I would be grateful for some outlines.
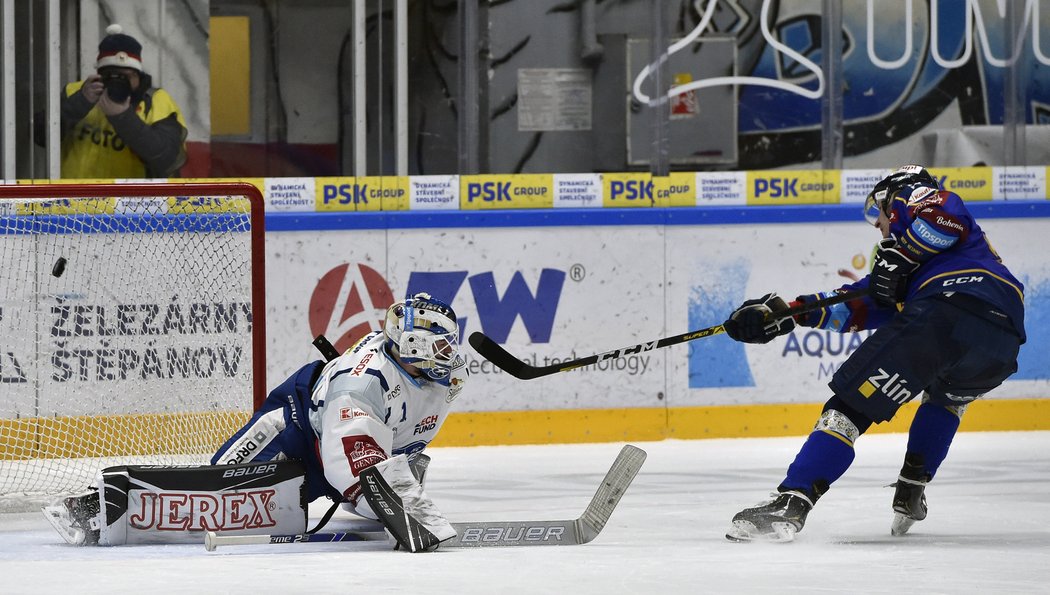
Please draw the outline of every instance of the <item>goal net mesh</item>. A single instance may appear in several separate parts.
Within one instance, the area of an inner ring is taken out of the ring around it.
[[[111,196],[73,196],[79,187],[55,186],[46,197],[18,197],[20,188],[0,186],[0,509],[86,489],[101,468],[116,464],[205,464],[213,452],[248,419],[258,394],[256,341],[261,333],[260,296],[261,264],[261,197],[235,193],[219,184],[190,189],[186,185],[141,184],[79,189]]]

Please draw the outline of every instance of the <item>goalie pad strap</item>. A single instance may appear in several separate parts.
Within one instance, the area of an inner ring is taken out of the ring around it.
[[[244,535],[279,533],[302,533],[306,530],[307,512],[303,466],[298,461],[273,461],[235,465],[179,467],[161,466],[121,466],[104,469],[98,481],[102,507],[99,545],[174,543],[201,543],[207,531]]]

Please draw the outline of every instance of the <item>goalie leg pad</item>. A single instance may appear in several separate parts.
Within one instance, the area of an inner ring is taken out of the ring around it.
[[[211,531],[242,535],[281,533],[302,533],[306,530],[307,512],[305,496],[305,480],[301,464],[292,460],[236,465],[183,467],[151,466],[121,466],[104,469],[100,474],[98,488],[79,498],[68,498],[61,502],[65,511],[56,510],[59,502],[45,508],[45,516],[66,540],[77,545],[107,545],[181,543],[202,543],[206,532]],[[84,519],[82,502],[89,502],[92,497],[98,504],[95,517]],[[69,518],[69,529],[62,528],[65,518]],[[89,533],[94,528],[96,537]]]
[[[414,475],[405,456],[399,455],[365,469],[359,476],[364,496],[380,521],[397,541],[400,547],[412,552],[431,551],[441,543],[458,535],[455,530],[426,494]]]

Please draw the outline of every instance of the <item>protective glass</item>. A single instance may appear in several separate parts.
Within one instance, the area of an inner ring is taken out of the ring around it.
[[[869,193],[866,198],[864,206],[864,217],[871,225],[876,225],[880,214],[887,214],[889,199],[887,190],[876,190]]]

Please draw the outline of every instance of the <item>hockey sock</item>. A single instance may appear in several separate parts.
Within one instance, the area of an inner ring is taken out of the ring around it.
[[[840,435],[823,431],[814,431],[809,436],[787,471],[787,475],[780,487],[781,490],[790,489],[802,491],[812,498],[814,502],[848,469],[855,457],[854,446]]]
[[[921,455],[924,462],[924,469],[932,478],[947,455],[949,448],[962,419],[954,412],[942,406],[929,402],[924,402],[918,408],[909,430],[907,452]]]

